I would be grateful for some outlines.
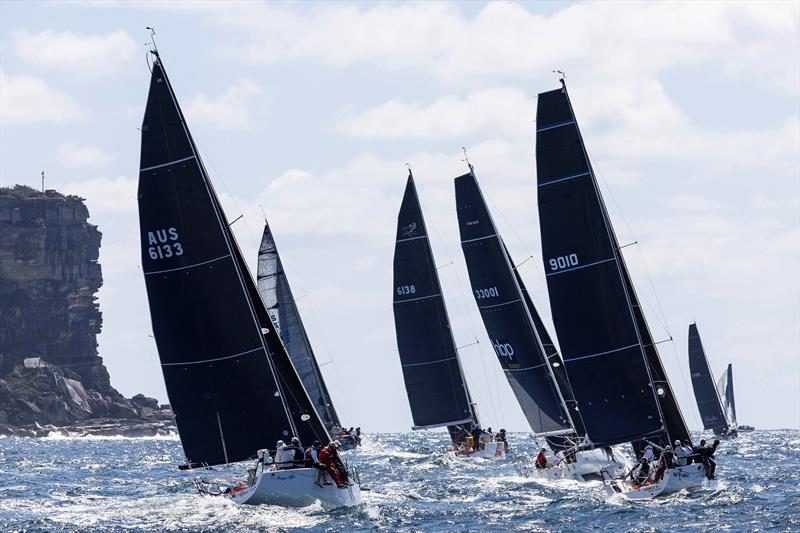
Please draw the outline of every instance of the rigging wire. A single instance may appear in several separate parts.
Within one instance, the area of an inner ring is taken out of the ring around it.
[[[631,242],[628,246],[635,244],[651,290],[656,302],[657,308],[652,304],[644,292],[640,292],[640,296],[655,315],[657,320],[669,337],[670,341],[674,339],[670,328],[653,279],[646,262],[640,243],[628,221],[609,184],[601,172],[593,166],[592,170],[601,180],[606,191],[611,198],[631,238]],[[672,353],[679,370],[680,380],[686,398],[691,398],[686,377],[689,373],[684,367],[678,354],[675,342],[670,342]],[[703,427],[695,409],[690,408],[692,420],[696,427]],[[594,158],[587,146],[586,151],[590,159]],[[680,407],[680,403],[676,397],[676,401]],[[631,283],[636,285],[631,278]]]

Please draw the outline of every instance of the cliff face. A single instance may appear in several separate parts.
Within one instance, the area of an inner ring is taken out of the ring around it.
[[[22,186],[0,189],[0,425],[51,424],[61,425],[96,417],[134,418],[143,415],[142,409],[154,409],[131,403],[111,386],[109,375],[97,351],[97,335],[101,332],[102,316],[95,296],[102,283],[101,267],[98,261],[101,235],[96,226],[88,222],[89,213],[81,197],[63,195],[51,190],[46,193]]]

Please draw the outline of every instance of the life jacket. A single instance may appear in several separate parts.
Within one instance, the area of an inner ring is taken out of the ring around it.
[[[537,465],[541,466],[542,467],[546,466],[547,461],[546,460],[545,454],[540,452],[537,456],[535,461]]]

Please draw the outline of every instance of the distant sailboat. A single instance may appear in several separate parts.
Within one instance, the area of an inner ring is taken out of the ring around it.
[[[535,436],[545,437],[552,451],[560,455],[550,461],[557,469],[541,468],[532,472],[549,477],[601,478],[601,471],[617,471],[620,465],[610,455],[592,450],[577,452],[583,447],[585,432],[561,358],[538,313],[488,209],[474,173],[474,168],[470,164],[470,172],[455,179],[456,204],[462,247],[468,270],[474,298],[499,362]]]
[[[742,426],[738,426],[736,412],[733,383],[732,363],[729,363],[726,370],[720,378],[717,385],[717,389],[723,404],[723,408],[729,427],[729,431],[736,431],[740,430]]]
[[[731,369],[730,365],[719,381],[719,386],[715,387],[713,375],[698,332],[697,325],[693,323],[689,326],[688,337],[688,350],[690,374],[696,400],[703,424],[705,430],[713,430],[715,435],[726,437],[736,437],[735,408],[732,404],[733,400]]]
[[[414,423],[413,430],[447,427],[454,445],[463,442],[462,436],[479,426],[478,417],[467,386],[452,333],[426,228],[413,177],[410,171],[398,218],[394,260],[394,281],[393,304],[398,347],[406,389]],[[503,457],[505,452],[502,443],[491,442],[482,452],[474,452],[474,456]]]
[[[157,51],[153,61],[149,92],[141,133],[141,157],[138,193],[142,263],[153,330],[168,394],[187,461],[183,468],[209,467],[266,457],[265,449],[278,440],[296,436],[308,446],[315,440],[329,441],[328,433],[288,356],[258,292],[198,152]],[[281,505],[307,505],[317,500],[330,507],[357,505],[362,500],[358,486],[342,488],[315,485],[316,468],[279,470],[260,460],[245,481],[228,487],[222,494],[237,503],[269,503]]]
[[[690,444],[690,435],[662,365],[632,283],[581,136],[565,85],[562,79],[562,88],[538,94],[536,152],[540,224],[544,263],[553,319],[567,373],[585,426],[587,443],[595,448],[631,442],[638,457],[647,442],[662,450],[676,439]],[[611,481],[608,485],[628,498],[647,498],[702,484],[704,473],[699,464],[665,470],[659,482],[640,487],[621,479]]]
[[[340,435],[341,425],[309,340],[290,287],[269,225],[266,221],[258,254],[257,280],[259,292],[297,372],[328,432],[342,443],[342,449],[351,449],[357,445],[354,437]]]

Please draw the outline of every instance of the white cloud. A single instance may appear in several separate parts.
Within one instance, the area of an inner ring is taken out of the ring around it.
[[[229,88],[226,92],[214,98],[202,93],[195,96],[189,101],[186,107],[186,113],[192,124],[204,124],[227,130],[248,129],[252,126],[253,115],[264,111],[268,101],[261,86],[257,83],[248,79],[242,79]]]
[[[80,108],[68,94],[51,88],[41,79],[26,75],[10,76],[0,69],[0,121],[6,125],[13,124],[41,123],[50,122],[62,122],[80,118],[83,114]]]
[[[706,65],[729,76],[757,77],[764,83],[797,94],[797,67],[786,69],[783,60],[788,51],[797,58],[798,39],[796,23],[800,9],[795,2],[752,5],[744,3],[633,3],[589,2],[572,5],[547,15],[530,12],[521,5],[509,2],[490,2],[475,16],[466,15],[453,3],[384,4],[361,6],[328,4],[305,10],[255,2],[233,11],[223,4],[201,4],[196,8],[211,15],[216,23],[238,31],[245,43],[223,47],[225,55],[263,64],[308,59],[339,67],[367,63],[378,68],[423,70],[453,84],[470,84],[488,77],[540,77],[555,68],[581,73],[582,77],[628,78],[661,71],[676,65]]]
[[[85,168],[102,168],[106,166],[115,159],[115,156],[106,152],[100,147],[88,145],[80,145],[75,143],[69,142],[60,145],[57,151],[57,158],[62,165],[67,168],[74,168],[78,169]]]
[[[720,203],[702,196],[688,193],[665,198],[663,202],[669,209],[680,211],[715,211],[722,207]]]
[[[34,34],[22,30],[11,33],[17,55],[27,64],[32,64],[41,68],[78,73],[82,76],[94,77],[107,74],[118,70],[133,59],[137,50],[135,42],[125,31],[119,30],[104,34],[82,34],[69,31],[59,32],[48,30]]]
[[[427,106],[395,99],[355,115],[346,116],[340,121],[339,129],[349,135],[366,138],[460,138],[477,134],[488,137],[499,135],[521,136],[532,129],[532,119],[536,103],[521,90],[513,87],[500,87],[476,90],[463,97],[446,94]]]
[[[60,192],[67,194],[74,194],[85,198],[87,206],[92,215],[103,214],[127,214],[136,213],[138,208],[136,195],[137,189],[137,180],[119,176],[115,178],[99,178],[87,180],[68,182],[59,187]]]

